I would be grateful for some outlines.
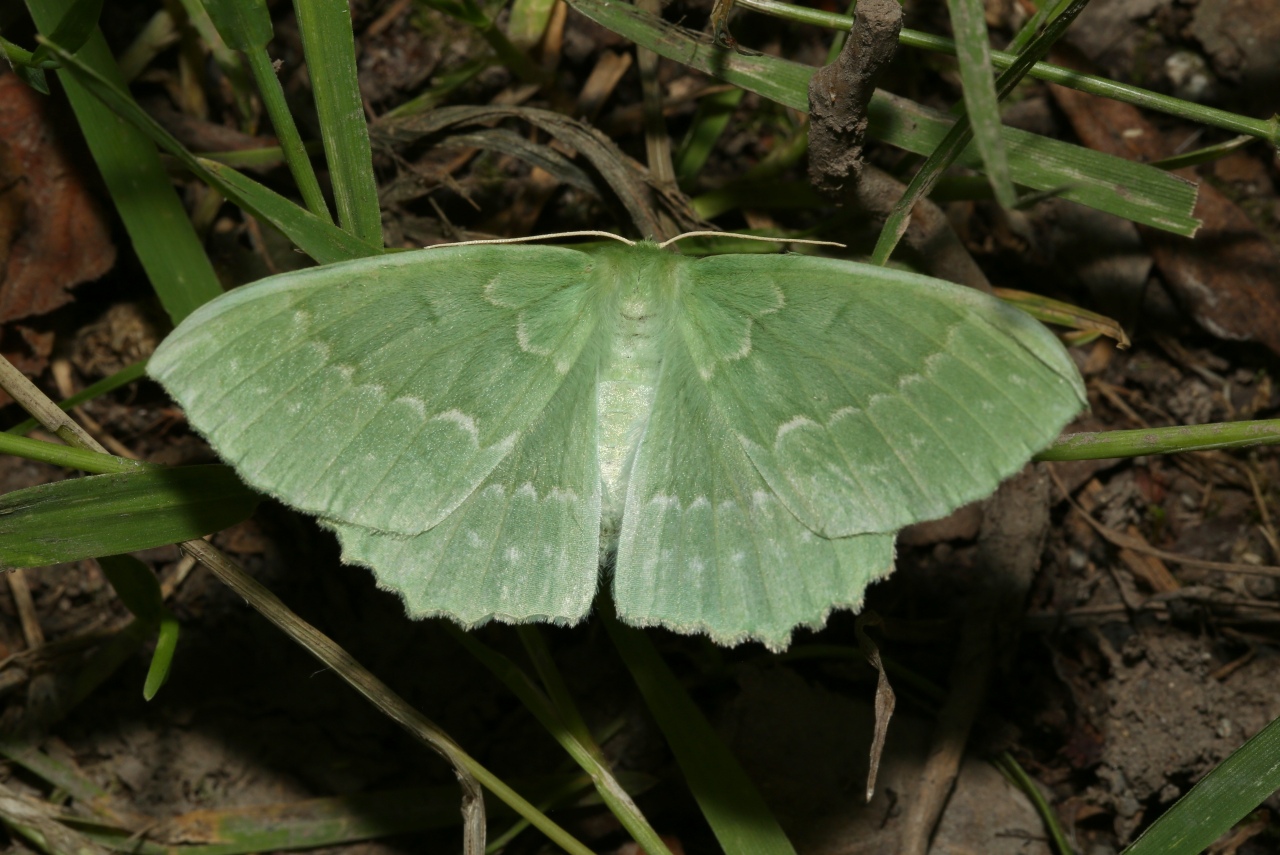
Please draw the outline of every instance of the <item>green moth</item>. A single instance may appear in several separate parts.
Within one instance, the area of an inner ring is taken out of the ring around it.
[[[1030,317],[981,293],[917,275],[833,259],[793,255],[725,255],[692,259],[648,242],[581,249],[525,245],[464,245],[385,255],[275,276],[225,294],[192,314],[163,342],[148,368],[184,408],[191,422],[250,485],[316,516],[340,538],[345,561],[373,568],[380,585],[399,593],[413,617],[446,616],[468,627],[489,620],[575,622],[585,617],[607,566],[618,613],[626,622],[708,634],[721,644],[753,639],[781,649],[797,625],[820,626],[832,609],[860,607],[866,587],[892,570],[895,531],[988,494],[1054,438],[1085,402],[1081,379],[1059,341]]]

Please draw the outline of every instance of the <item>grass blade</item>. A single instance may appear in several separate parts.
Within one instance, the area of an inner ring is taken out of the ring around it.
[[[273,64],[264,46],[246,48],[245,55],[263,101],[294,179],[309,210],[318,217],[332,223],[332,217],[322,192],[308,153],[287,105],[286,97]]]
[[[358,82],[350,10],[347,0],[294,0],[340,224],[362,241],[381,248],[383,244],[380,212],[367,125]]]
[[[64,45],[67,50],[74,52],[80,50],[94,33],[103,8],[103,0],[74,0],[70,9],[64,14],[50,37],[52,41]],[[36,49],[30,61],[33,65],[38,65],[50,59],[48,51],[43,45]]]
[[[543,37],[549,23],[557,0],[516,0],[511,4],[507,28],[507,36],[512,44],[520,50],[527,51],[533,48]]]
[[[1239,135],[1230,140],[1191,151],[1150,162],[1153,167],[1168,170],[1175,170],[1198,165],[1218,160],[1254,142],[1256,138],[1249,135]]]
[[[423,5],[448,15],[471,26],[487,43],[500,63],[512,71],[525,83],[542,84],[548,78],[499,27],[489,13],[474,0],[419,0]]]
[[[1150,166],[1075,145],[1007,127],[1003,129],[1015,183],[1187,238],[1195,234],[1201,222],[1192,215],[1198,192],[1196,184]],[[869,107],[869,135],[912,152],[926,155],[944,139],[954,123],[950,118],[899,96],[878,90]],[[958,154],[956,165],[980,169],[980,162],[971,147]]]
[[[1210,450],[1280,444],[1280,420],[1256,420],[1187,426],[1080,433],[1064,436],[1033,459],[1044,461],[1058,461],[1133,457],[1151,454]]]
[[[36,91],[46,96],[50,94],[44,67],[32,65],[34,54],[0,36],[0,52],[10,68],[29,86]]]
[[[1196,199],[1196,185],[1152,167],[1004,126],[1002,130],[1014,183],[1043,191],[1159,229],[1186,236],[1193,234],[1200,223],[1191,215]],[[573,7],[596,22],[668,58],[801,111],[808,110],[807,88],[813,67],[769,56],[739,53],[709,44],[703,37],[643,13],[628,4],[610,3],[605,0],[570,0]],[[902,97],[878,90],[870,102],[868,135],[911,152],[925,155],[934,150],[953,125],[953,119]],[[982,164],[975,150],[962,151],[956,164],[976,168]]]
[[[966,110],[972,124],[974,140],[997,200],[1002,207],[1012,208],[1017,200],[1009,169],[1004,143],[1001,134],[1001,121],[990,52],[989,37],[986,26],[983,0],[948,0],[956,46]]]
[[[219,35],[229,48],[244,52],[254,47],[265,47],[274,34],[265,0],[200,0]]]
[[[243,485],[230,467],[215,464],[175,468],[147,468],[125,473],[75,478],[13,491],[0,497],[0,567],[32,567],[128,552],[195,539],[238,523],[251,515],[261,498]]]
[[[301,249],[321,264],[378,254],[381,250],[317,217],[286,198],[230,168],[193,155],[146,113],[128,93],[54,45],[52,50],[79,83],[121,117],[131,123],[158,145],[175,157],[194,174],[247,212],[275,226]],[[119,124],[113,115],[112,121]]]
[[[1177,98],[1100,76],[1079,72],[1043,62],[1037,62],[1030,68],[1029,76],[1085,92],[1220,128],[1238,134],[1247,134],[1280,146],[1280,116],[1259,119]],[[850,16],[785,3],[778,0],[737,0],[737,5],[789,20],[848,32],[852,24]],[[900,45],[955,56],[956,46],[952,39],[905,28],[899,34]],[[992,64],[1006,69],[1018,60],[1013,52],[991,50]],[[1047,16],[1047,6],[1030,19],[1030,27]],[[1016,39],[1008,46],[1016,52],[1021,41]]]
[[[218,842],[173,847],[139,839],[124,823],[78,824],[86,836],[109,849],[143,855],[250,855],[254,853],[304,850],[459,826],[459,817],[456,785],[374,791],[280,803],[257,804],[219,809],[199,809],[165,819],[165,826],[173,839],[214,840]],[[549,775],[518,780],[519,789],[539,801],[565,802],[564,793],[575,793],[588,786],[584,775],[575,773]],[[0,752],[34,772],[60,787],[73,773],[60,774],[58,782],[50,779],[47,768],[36,763],[53,761],[26,746],[0,744]],[[496,800],[487,810],[496,818],[507,818],[514,812]],[[83,781],[80,789],[96,796],[95,805],[105,802],[110,795],[92,790],[93,782]]]
[[[994,295],[1046,324],[1052,324],[1095,335],[1105,335],[1115,340],[1120,348],[1129,348],[1130,341],[1120,324],[1112,318],[1084,309],[1078,306],[1041,295],[1015,289],[993,288]]]
[[[300,192],[309,210],[322,219],[333,222],[309,157],[287,104],[284,91],[265,47],[274,35],[265,0],[203,0],[203,4],[220,36],[229,48],[241,51],[245,55],[267,112]]]
[[[945,170],[955,162],[972,137],[973,131],[970,119],[967,115],[959,118],[917,172],[885,222],[870,261],[875,264],[886,264],[893,250],[907,229],[911,212],[918,201],[927,195]],[[1043,31],[1031,40],[1015,62],[1001,74],[995,85],[997,98],[1005,98],[1039,58],[1043,57],[1090,0],[1073,0]]]
[[[136,618],[150,624],[159,624],[164,609],[162,592],[154,572],[139,560],[127,555],[108,555],[97,559],[108,581],[121,601]]]
[[[154,13],[136,34],[127,47],[118,53],[116,60],[122,76],[127,83],[133,83],[161,53],[181,41],[182,37],[177,24],[169,10],[161,9]],[[56,43],[63,44],[55,39]]]
[[[743,89],[736,88],[705,96],[699,102],[695,115],[674,159],[677,182],[681,187],[687,188],[692,186],[725,130],[744,94]]]
[[[1205,849],[1280,787],[1280,718],[1276,718],[1210,772],[1124,851],[1123,855],[1195,855]]]
[[[433,84],[419,94],[378,117],[380,122],[426,113],[444,102],[453,91],[466,84],[495,63],[494,57],[482,56],[465,62],[457,68],[444,72],[434,79]]]
[[[156,467],[154,464],[50,442],[30,439],[8,433],[0,433],[0,454],[8,454],[65,468],[101,474],[112,474]]]
[[[1019,788],[1034,806],[1044,825],[1049,838],[1057,855],[1074,855],[1075,851],[1054,810],[1036,782],[1007,750],[990,761],[1008,780]]]
[[[197,36],[203,49],[207,50],[210,58],[224,76],[229,100],[239,121],[240,129],[248,133],[256,132],[258,108],[255,104],[248,72],[240,54],[228,47],[221,37],[200,0],[177,0],[185,14],[193,35]]]
[[[378,254],[382,252],[381,246],[365,242],[355,235],[338,228],[326,219],[321,219],[282,196],[231,167],[197,157],[196,174],[248,212],[273,225],[320,265]]]
[[[223,291],[189,219],[154,148],[146,136],[102,104],[72,75],[65,70],[58,72],[93,157],[130,236],[137,255],[165,309],[175,323]],[[76,61],[122,90],[125,86],[101,32],[95,32],[76,56]],[[72,0],[27,0],[30,13],[42,33],[53,32],[72,5]]]
[[[602,599],[597,611],[617,649],[640,689],[647,707],[661,728],[681,768],[687,783],[723,850],[731,855],[795,855],[795,851],[765,802],[740,765],[663,661],[644,632],[622,625],[612,613],[612,606]]]
[[[175,616],[165,608],[158,627],[156,645],[153,651],[143,689],[144,700],[151,701],[167,680],[180,633],[180,626]]]
[[[506,657],[483,644],[471,634],[449,624],[445,624],[451,635],[512,691],[578,765],[588,774],[602,800],[637,843],[650,855],[672,855],[669,850],[605,763],[603,755],[565,691],[558,692],[559,706],[533,683],[528,675]]]

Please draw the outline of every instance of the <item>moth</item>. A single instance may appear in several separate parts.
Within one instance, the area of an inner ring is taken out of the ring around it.
[[[796,254],[688,257],[651,242],[584,246],[473,244],[389,254],[274,276],[229,292],[194,312],[165,340],[148,365],[196,428],[251,486],[316,517],[340,539],[344,561],[372,568],[380,585],[398,593],[412,617],[445,616],[469,627],[488,621],[576,623],[586,616],[605,572],[619,616],[628,623],[707,635],[724,645],[753,640],[784,648],[796,626],[820,627],[833,609],[858,609],[869,584],[892,571],[896,531],[987,495],[1053,439],[1086,402],[1081,378],[1059,341],[1033,318],[982,293],[908,272]]]

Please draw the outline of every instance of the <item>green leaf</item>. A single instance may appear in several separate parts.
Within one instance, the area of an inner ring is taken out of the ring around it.
[[[0,50],[11,69],[29,86],[44,95],[50,94],[44,68],[33,65],[34,57],[33,53],[0,36]]]
[[[273,63],[264,47],[250,47],[245,55],[260,92],[261,98],[281,143],[281,149],[287,161],[309,210],[327,223],[332,223],[332,217],[310,160],[310,156],[289,110],[287,100]]]
[[[479,30],[493,26],[493,23],[483,9],[473,0],[419,0],[423,5],[448,15]]]
[[[0,567],[38,566],[129,552],[197,538],[240,522],[251,515],[259,500],[226,466],[210,465],[167,469],[146,469],[135,472],[70,479],[15,491],[0,496]]]
[[[174,331],[153,356],[148,369],[184,407],[191,423],[250,484],[318,517],[340,537],[345,561],[373,567],[381,584],[400,593],[414,617],[445,615],[468,627],[489,620],[574,622],[584,617],[597,590],[598,563],[615,556],[614,591],[625,621],[708,634],[724,644],[753,639],[782,648],[796,625],[820,625],[833,608],[858,608],[868,584],[891,570],[895,530],[985,495],[1052,440],[1085,402],[1081,379],[1057,340],[1029,317],[988,296],[936,280],[867,265],[796,255],[725,255],[696,260],[644,243],[576,250],[546,246],[457,246],[383,256],[276,276],[226,294]]]
[[[167,679],[178,639],[179,627],[177,620],[164,605],[160,585],[151,569],[134,557],[127,555],[100,556],[97,561],[118,596],[136,618],[157,632],[157,641],[143,689],[144,700],[151,700]]]
[[[689,187],[699,174],[731,119],[744,94],[742,89],[735,88],[703,97],[699,102],[697,110],[675,158],[675,166],[678,182],[683,187]]]
[[[202,0],[203,5],[219,34],[228,47],[242,51],[265,47],[274,35],[270,16],[265,0]]]
[[[10,49],[20,50],[7,41],[0,39],[8,56],[10,66],[23,82],[34,90],[46,96],[50,94],[45,69],[21,63],[13,58]]]
[[[520,50],[528,50],[534,47],[542,38],[550,21],[557,0],[516,0],[511,4],[507,27],[509,40]]]
[[[191,223],[154,148],[145,135],[116,116],[112,110],[102,104],[65,68],[58,73],[83,133],[148,278],[171,318],[176,322],[223,291]],[[121,91],[125,85],[102,35],[96,31],[74,57],[77,63]],[[54,30],[73,4],[70,0],[28,0],[28,8],[39,29],[46,34]],[[49,48],[64,63],[69,54]]]
[[[1012,180],[1017,184],[1056,195],[1140,223],[1185,236],[1193,235],[1200,222],[1192,216],[1197,190],[1192,183],[1149,166],[1004,126],[1000,132],[1005,142]],[[815,69],[809,66],[765,55],[740,53],[701,42],[696,35],[640,11],[630,4],[591,0],[572,0],[571,6],[594,21],[664,56],[800,111],[808,112],[807,84]],[[877,90],[868,107],[868,135],[917,154],[927,155],[937,147],[955,122],[951,118],[897,95]],[[956,164],[981,169],[982,161],[974,148],[961,152]]]
[[[222,40],[231,48],[243,52],[256,82],[265,108],[281,143],[281,147],[309,210],[319,218],[332,222],[331,217],[309,157],[288,107],[276,70],[265,49],[273,34],[271,19],[265,0],[202,0],[204,8]]]
[[[243,52],[258,88],[264,106],[281,143],[281,148],[309,210],[319,218],[332,223],[331,217],[316,175],[289,108],[274,66],[265,48],[274,35],[271,20],[265,0],[202,0],[203,6],[219,37],[231,48]]]
[[[481,56],[468,60],[452,70],[445,71],[433,77],[433,82],[419,94],[407,100],[383,114],[379,118],[379,123],[384,124],[396,119],[401,119],[426,113],[444,102],[456,90],[469,82],[493,65],[495,61],[492,56]]]
[[[1280,146],[1280,115],[1261,119],[1180,99],[1112,79],[1037,61],[1028,72],[1031,77],[1081,91],[1220,128],[1236,134],[1247,134]],[[853,23],[850,16],[773,0],[737,0],[737,6],[796,22],[848,32]],[[1065,3],[1036,0],[1040,8],[1009,44],[1006,51],[991,50],[992,65],[1006,69],[1018,61],[1017,52],[1026,44],[1052,10],[1060,12]],[[951,39],[903,27],[899,35],[899,43],[904,46],[950,55],[956,55],[956,43]]]
[[[378,255],[382,251],[380,247],[363,241],[356,236],[333,225],[326,210],[322,219],[231,167],[203,158],[197,158],[197,175],[250,213],[272,224],[304,252],[320,264]]]
[[[118,597],[134,616],[145,623],[156,625],[160,623],[164,609],[161,589],[153,571],[138,559],[128,555],[106,555],[98,558],[99,565]]]
[[[180,626],[175,616],[165,608],[159,625],[156,644],[144,683],[143,694],[145,700],[152,700],[166,681],[169,675],[180,632]]]
[[[546,81],[546,76],[500,28],[487,11],[474,0],[418,0],[421,4],[437,10],[469,25],[487,42],[499,61],[527,83],[541,83]],[[514,9],[512,15],[512,23],[522,23],[516,19]],[[548,13],[554,4],[547,4]]]
[[[1238,135],[1233,139],[1155,161],[1150,164],[1155,167],[1166,170],[1176,170],[1212,162],[1227,156],[1255,142],[1257,138],[1250,135]]]
[[[235,112],[242,122],[252,122],[251,118],[257,115],[257,106],[253,101],[248,75],[240,53],[228,46],[222,37],[201,0],[177,0],[185,14],[187,24],[194,32],[225,79],[218,84],[231,102]],[[274,125],[277,117],[267,109],[277,135],[281,133],[280,128]],[[253,124],[246,124],[241,128],[247,131],[253,128]],[[168,0],[167,7],[173,12],[173,0]],[[261,26],[260,21],[257,26],[260,32]]]
[[[1276,718],[1210,772],[1124,851],[1121,855],[1198,855],[1280,787],[1280,718]]]
[[[54,31],[50,36],[50,40],[64,47],[67,51],[75,53],[83,47],[96,30],[103,6],[103,0],[73,0],[73,4],[62,17]],[[49,48],[41,44],[32,55],[31,64],[38,65],[50,60]]]

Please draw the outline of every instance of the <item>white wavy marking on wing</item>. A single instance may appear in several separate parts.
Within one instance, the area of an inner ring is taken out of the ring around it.
[[[454,423],[470,436],[474,447],[479,448],[479,432],[474,420],[469,416],[457,409],[451,409],[440,413],[432,417],[431,421],[448,421]]]
[[[808,426],[819,427],[817,423],[805,416],[797,416],[780,425],[776,431],[774,447],[776,451],[786,435],[795,430]]]

